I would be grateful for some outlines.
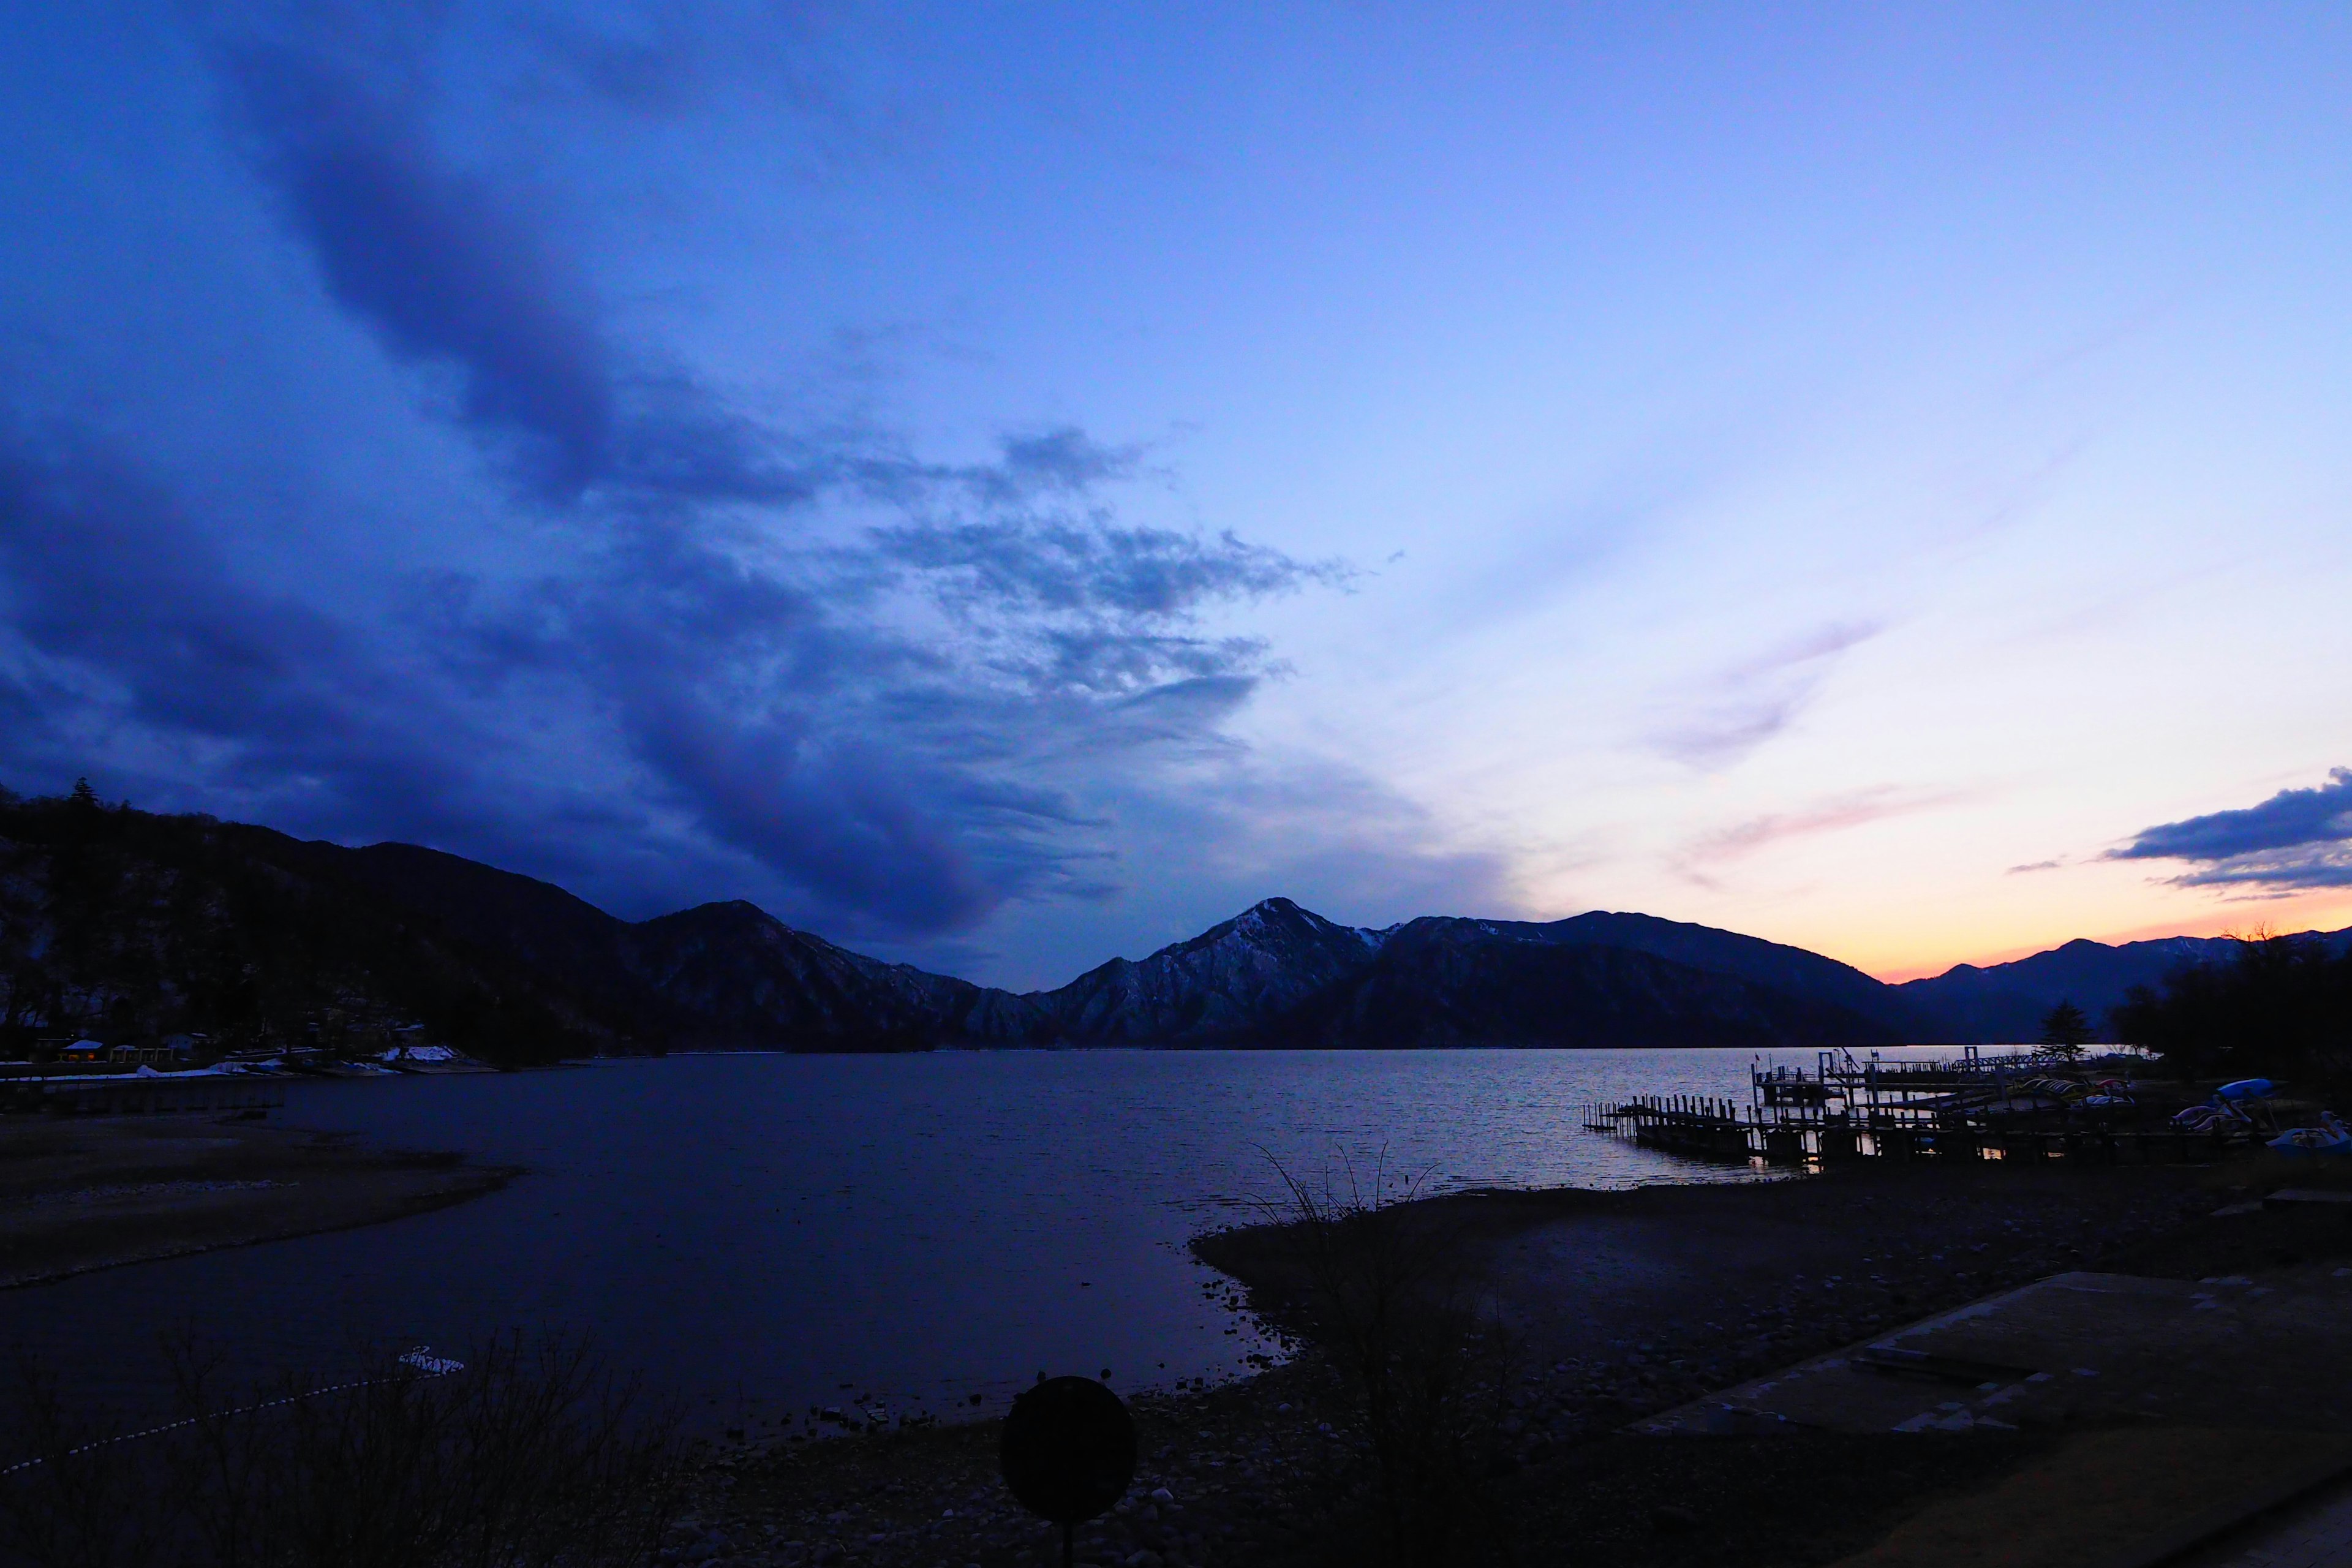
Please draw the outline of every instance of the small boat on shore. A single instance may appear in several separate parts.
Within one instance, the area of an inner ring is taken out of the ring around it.
[[[2283,1154],[2293,1156],[2315,1156],[2326,1155],[2352,1156],[2352,1130],[2332,1112],[2322,1112],[2322,1126],[2290,1129],[2268,1142],[2268,1146]]]

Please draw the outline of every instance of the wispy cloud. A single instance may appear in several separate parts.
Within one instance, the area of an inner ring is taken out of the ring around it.
[[[2104,858],[2115,860],[2160,859],[2187,862],[2192,868],[2166,880],[2176,886],[2279,890],[2352,886],[2352,768],[2332,768],[2326,784],[2281,791],[2253,806],[2211,813],[2144,829],[2128,844],[2107,851]]]
[[[1652,731],[1650,742],[1659,752],[1697,768],[1712,772],[1733,765],[1787,728],[1826,679],[1840,656],[1885,629],[1875,622],[1834,622],[1820,626],[1759,656],[1724,669],[1673,703],[1674,714]]]
[[[1935,809],[1967,797],[1965,791],[1920,792],[1883,785],[1841,794],[1792,811],[1757,816],[1692,839],[1674,856],[1674,865],[1687,878],[1705,886],[1717,886],[1708,869],[1736,862],[1783,842],[1838,833],[1889,818]]]

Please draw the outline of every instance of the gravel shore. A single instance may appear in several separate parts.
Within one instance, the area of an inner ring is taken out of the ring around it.
[[[2226,1201],[2211,1171],[2014,1169],[1867,1166],[1798,1180],[1746,1184],[1474,1194],[1429,1201],[1429,1217],[1455,1227],[1481,1292],[1520,1347],[1509,1403],[1509,1487],[1552,1503],[1603,1475],[1631,1500],[1642,1534],[1677,1530],[1678,1491],[1706,1478],[1655,1471],[1662,1441],[1611,1436],[1628,1421],[1906,1321],[2063,1268],[2093,1267],[2173,1235]],[[1311,1348],[1290,1364],[1211,1390],[1132,1395],[1145,1458],[1121,1509],[1079,1532],[1081,1561],[1140,1568],[1343,1562],[1349,1519],[1360,1514],[1370,1470],[1333,1375]],[[668,1563],[995,1568],[1059,1562],[1059,1534],[1019,1512],[996,1479],[993,1424],[707,1449],[693,1506],[663,1552]],[[1295,1287],[1278,1231],[1255,1227],[1202,1238],[1196,1250],[1246,1287],[1253,1311],[1280,1323]],[[1980,1444],[1925,1468],[1901,1498],[2017,1454]],[[1769,1476],[1792,1448],[1747,1455],[1720,1484]],[[1870,1523],[1867,1510],[1818,1523],[1817,1547]],[[1730,1448],[1701,1444],[1675,1450],[1677,1464],[1729,1465]],[[1918,1467],[1927,1448],[1916,1445],[1842,1462]]]

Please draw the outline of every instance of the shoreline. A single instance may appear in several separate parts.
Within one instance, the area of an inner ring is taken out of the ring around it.
[[[1686,1521],[1684,1497],[1714,1494],[1774,1539],[1745,1543],[1738,1568],[1819,1568],[1864,1549],[1939,1497],[1995,1485],[2054,1454],[2073,1435],[2038,1430],[1991,1437],[1801,1435],[1689,1440],[1630,1436],[1629,1426],[1693,1399],[2053,1272],[2092,1267],[2191,1279],[2269,1267],[2289,1221],[2244,1200],[2282,1174],[2305,1185],[2317,1172],[2257,1158],[2206,1168],[1864,1163],[1793,1180],[1459,1192],[1403,1205],[1412,1221],[1444,1232],[1465,1273],[1526,1352],[1510,1369],[1505,1467],[1493,1479],[1498,1519],[1544,1533],[1595,1564],[1717,1562],[1665,1547],[1717,1528]],[[149,1117],[0,1124],[0,1242],[13,1264],[26,1216],[141,1218],[158,1250],[111,1255],[15,1283],[390,1220],[501,1189],[520,1172],[448,1155],[362,1150],[350,1137],[242,1121]],[[996,1421],[976,1419],[789,1441],[790,1422],[693,1447],[693,1501],[667,1559],[761,1568],[1029,1568],[1058,1560],[1058,1534],[1013,1508],[996,1476]],[[1201,1390],[1141,1389],[1129,1397],[1144,1439],[1136,1482],[1123,1509],[1080,1531],[1083,1562],[1150,1568],[1368,1562],[1370,1461],[1340,1382],[1311,1344],[1291,1361]],[[1254,1315],[1295,1331],[1296,1275],[1285,1272],[1282,1226],[1258,1223],[1196,1237],[1192,1250],[1236,1283]],[[1824,1468],[1857,1476],[1872,1502],[1850,1517],[1804,1514]]]
[[[1542,1418],[1526,1425],[1557,1444],[1794,1361],[2147,1241],[2212,1210],[2211,1172],[2182,1167],[2064,1169],[1983,1163],[1947,1169],[1864,1163],[1789,1180],[1457,1193],[1414,1201],[1405,1211],[1448,1255],[1447,1268],[1517,1341],[1526,1361],[1547,1371]],[[1303,1279],[1287,1258],[1287,1227],[1259,1224],[1211,1233],[1194,1242],[1195,1256],[1241,1284],[1255,1314],[1297,1332]],[[1530,1437],[1520,1458],[1538,1457],[1542,1442]]]
[[[475,1164],[460,1154],[359,1148],[352,1137],[233,1117],[154,1115],[28,1119],[0,1123],[0,1289],[29,1289],[105,1269],[381,1224],[459,1204],[500,1190],[524,1173],[521,1167]]]
[[[1415,1218],[1451,1225],[1482,1289],[1528,1351],[1512,1374],[1499,1503],[1581,1561],[1826,1564],[1864,1550],[1936,1499],[1999,1483],[2074,1439],[2066,1433],[1850,1436],[1826,1432],[1697,1441],[1633,1436],[1627,1426],[1698,1396],[2068,1268],[2105,1267],[2187,1279],[2261,1268],[2276,1239],[2242,1192],[2271,1173],[2257,1167],[2037,1170],[1990,1163],[1978,1169],[1869,1167],[1794,1181],[1458,1194],[1416,1201]],[[1079,1531],[1080,1561],[1175,1568],[1368,1561],[1369,1459],[1338,1376],[1311,1343],[1287,1363],[1209,1389],[1130,1395],[1142,1441],[1137,1479],[1121,1509]],[[700,1447],[695,1496],[672,1545],[751,1568],[928,1568],[936,1563],[1026,1568],[1059,1561],[1059,1534],[1015,1508],[995,1475],[995,1421],[789,1441],[781,1435]],[[1203,1235],[1193,1249],[1244,1290],[1254,1315],[1297,1329],[1272,1227],[1255,1225]],[[1681,1550],[1718,1526],[1686,1521],[1688,1498],[1719,1493],[1775,1530],[1696,1557]],[[1864,1509],[1822,1511],[1813,1475],[1841,1468],[1877,1489]]]

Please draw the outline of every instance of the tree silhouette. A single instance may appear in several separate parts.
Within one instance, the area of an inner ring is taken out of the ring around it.
[[[421,1023],[427,1037],[499,1065],[536,1064],[628,1044],[638,1027],[635,1016],[573,994],[510,954],[477,947],[347,874],[344,855],[263,829],[104,805],[84,781],[68,795],[0,801],[0,1058],[27,1056],[45,1036],[89,1033],[110,1043],[201,1032],[218,1051],[311,1042],[363,1051],[393,1023]]]
[[[2314,1094],[2352,1093],[2352,942],[2309,935],[2241,937],[2228,960],[2178,967],[2158,987],[2136,986],[2111,1016],[2116,1038],[2157,1051],[2171,1068],[2187,1074],[2302,1076]]]
[[[2070,1058],[2077,1056],[2091,1037],[2091,1026],[2084,1014],[2068,999],[2062,999],[2045,1014],[2042,1022],[2041,1044]]]

